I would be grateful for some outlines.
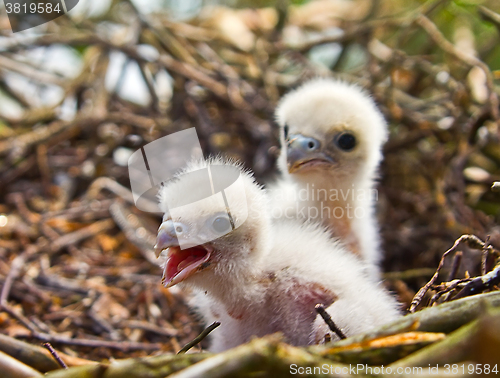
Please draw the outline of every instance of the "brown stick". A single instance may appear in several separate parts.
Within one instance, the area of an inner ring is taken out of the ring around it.
[[[80,241],[110,229],[114,227],[114,221],[111,219],[104,219],[106,220],[99,221],[92,224],[79,230],[62,236],[56,240],[52,243],[51,247],[54,252],[59,250],[67,246],[76,244]]]
[[[447,281],[451,281],[456,277],[458,270],[460,266],[461,261],[463,254],[461,251],[457,251],[455,254],[452,264],[451,270],[450,270]]]
[[[412,301],[409,310],[410,314],[411,313],[415,312],[416,307],[419,305],[424,296],[427,292],[429,290],[430,286],[434,284],[444,263],[444,259],[445,259],[447,255],[454,251],[458,246],[464,239],[470,235],[463,235],[458,239],[457,239],[451,248],[444,253],[434,274],[431,278],[426,285],[425,285],[417,292]]]
[[[334,322],[331,317],[330,314],[327,313],[323,304],[317,304],[315,307],[316,310],[321,316],[329,327],[331,331],[335,333],[340,339],[345,339],[346,337],[344,333],[341,330]]]
[[[24,264],[26,257],[26,252],[13,259],[10,270],[5,280],[0,296],[0,307],[3,307],[7,302],[14,279],[15,280]]]
[[[216,322],[214,322],[200,333],[197,337],[185,345],[177,354],[181,354],[185,353],[194,346],[200,342],[211,332],[221,324],[222,323]]]
[[[26,260],[29,256],[34,254],[38,251],[37,247],[32,245],[28,245],[23,253],[16,257],[13,261],[9,272],[6,278],[0,294],[0,310],[9,304],[7,302],[13,282],[18,276],[20,271]]]
[[[68,369],[68,367],[61,358],[58,354],[56,350],[53,348],[51,344],[47,342],[48,343],[44,343],[43,346],[48,349],[51,354],[58,363],[63,369]]]
[[[497,13],[481,5],[478,6],[478,11],[482,19],[483,19],[492,23],[500,30],[500,14]]]
[[[416,307],[420,304],[424,296],[432,285],[434,284],[438,276],[440,271],[444,264],[444,260],[450,253],[454,252],[460,243],[465,242],[470,248],[477,249],[483,249],[492,250],[492,246],[485,246],[485,243],[480,240],[480,239],[473,235],[463,235],[454,242],[453,246],[444,253],[434,274],[427,284],[422,287],[416,294],[413,299],[410,306],[409,311],[411,313],[415,312]]]
[[[483,248],[482,248],[481,267],[481,274],[484,275],[487,273],[487,263],[489,255],[489,251],[487,247],[489,246],[490,240],[490,235],[488,235],[485,241],[485,244]]]
[[[495,87],[492,74],[488,66],[484,62],[472,55],[465,53],[456,47],[450,42],[446,38],[432,21],[423,15],[422,15],[417,18],[416,23],[424,29],[434,42],[444,51],[472,67],[477,66],[482,70],[483,70],[486,76],[486,82],[489,93],[489,101],[492,115],[495,120],[499,120],[499,112],[498,108],[499,104],[499,100],[495,91]]]
[[[500,283],[500,264],[492,271],[485,275],[477,277],[470,281],[453,299],[458,299],[475,294],[477,294],[492,288]]]

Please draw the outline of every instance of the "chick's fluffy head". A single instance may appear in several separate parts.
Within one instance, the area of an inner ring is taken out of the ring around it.
[[[255,255],[266,249],[269,237],[270,219],[268,212],[268,200],[263,190],[254,180],[250,172],[244,169],[240,164],[233,161],[217,157],[207,160],[191,162],[188,166],[162,187],[159,193],[160,208],[165,212],[164,220],[169,219],[187,226],[186,236],[201,240],[207,240],[209,245],[215,250],[214,260],[238,259],[249,255]],[[228,215],[234,224],[234,229],[230,229],[220,235],[211,234],[210,226],[215,218]],[[207,175],[207,166],[210,170],[210,179]]]
[[[284,96],[277,108],[276,113],[277,121],[281,129],[282,152],[279,161],[280,170],[287,172],[286,140],[284,135],[286,130],[288,135],[294,135],[299,134],[314,138],[321,142],[323,149],[328,148],[337,162],[331,169],[338,171],[350,172],[358,172],[362,175],[369,174],[375,170],[381,159],[381,148],[388,136],[388,132],[386,122],[371,97],[356,85],[332,79],[316,79],[308,82]],[[340,133],[349,132],[355,136],[357,143],[355,148],[351,151],[343,151],[335,147],[335,139]]]

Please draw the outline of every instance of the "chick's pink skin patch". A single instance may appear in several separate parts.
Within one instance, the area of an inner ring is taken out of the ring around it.
[[[165,287],[170,287],[184,280],[206,266],[204,264],[210,259],[211,252],[209,249],[202,246],[196,246],[182,250],[177,246],[168,247],[167,258],[164,267],[162,283]]]

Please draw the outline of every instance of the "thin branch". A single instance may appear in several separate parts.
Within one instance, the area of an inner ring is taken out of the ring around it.
[[[497,13],[485,7],[486,6],[479,5],[477,8],[481,18],[494,24],[499,31],[500,31],[500,14]]]
[[[58,335],[51,335],[44,333],[37,333],[32,335],[34,337],[40,340],[76,346],[82,346],[94,348],[102,347],[107,348],[120,350],[125,352],[135,350],[157,350],[161,349],[161,344],[157,343],[127,342],[129,341],[110,341],[102,340],[70,338]]]
[[[155,244],[156,235],[150,232],[144,225],[139,217],[125,207],[122,201],[117,200],[115,203],[110,206],[110,212],[113,219],[116,224],[122,231],[125,235],[126,238],[138,248],[145,259],[155,266],[158,264],[153,248]]]
[[[0,58],[0,70],[5,70],[15,72],[29,79],[60,86],[64,85],[64,80],[60,77],[51,73],[40,70],[12,59],[10,59],[2,55]]]
[[[471,279],[468,278],[464,279],[459,279],[449,282],[432,289],[441,290],[432,296],[432,297],[429,302],[428,307],[434,306],[437,301],[442,296],[452,291],[461,285],[462,285],[470,281],[470,280]]]
[[[40,334],[39,329],[35,323],[31,322],[28,318],[14,310],[9,304],[6,303],[1,306],[1,309],[12,317],[16,319],[32,333],[32,335],[36,335]]]
[[[53,357],[63,369],[68,369],[68,367],[65,363],[61,358],[57,352],[52,346],[49,342],[43,344],[44,347],[47,348]]]
[[[1,306],[2,310],[6,312],[17,320],[31,331],[31,336],[45,342],[57,343],[76,346],[81,346],[95,348],[101,347],[120,350],[125,352],[135,350],[157,350],[161,349],[161,344],[157,343],[148,343],[119,341],[111,341],[92,339],[87,339],[71,338],[55,334],[49,334],[44,332],[40,332],[37,326],[26,317],[14,310],[10,305],[6,304]]]
[[[468,54],[459,49],[446,39],[445,37],[433,22],[422,14],[417,18],[416,23],[424,29],[431,38],[441,49],[470,66],[477,66],[486,74],[486,82],[489,93],[489,99],[492,115],[495,120],[499,120],[499,100],[495,90],[493,76],[487,64],[486,64],[475,56]]]
[[[458,299],[483,292],[488,289],[492,288],[500,283],[500,264],[492,271],[485,275],[477,277],[470,281],[453,299]]]
[[[59,251],[61,249],[68,246],[73,245],[83,240],[88,238],[102,233],[111,229],[115,226],[113,219],[104,219],[96,222],[79,230],[64,235],[58,238],[58,239],[51,243],[51,248],[53,252]]]
[[[221,322],[214,322],[200,333],[197,337],[185,345],[177,354],[181,354],[185,353],[194,346],[201,342],[203,339],[207,337],[209,333],[210,333],[219,326],[220,326]]]
[[[0,294],[0,309],[4,309],[9,306],[7,301],[9,296],[12,285],[15,280],[18,276],[27,259],[31,256],[35,254],[39,251],[39,247],[32,245],[28,245],[23,253],[22,253],[14,259],[12,263],[8,274],[6,278]]]
[[[419,279],[428,277],[434,274],[435,270],[431,268],[416,268],[410,269],[405,271],[387,272],[382,275],[383,280],[399,280],[406,281],[414,279],[419,278]]]
[[[424,296],[432,285],[434,284],[444,264],[445,259],[450,253],[454,252],[460,243],[465,242],[470,248],[477,249],[481,249],[485,248],[489,250],[494,250],[490,245],[485,247],[485,243],[480,240],[480,239],[473,235],[463,235],[458,239],[457,239],[451,248],[444,253],[434,274],[427,284],[422,287],[416,294],[413,299],[410,306],[409,311],[411,313],[415,312],[416,307],[420,304]]]
[[[8,275],[5,280],[0,296],[0,307],[4,307],[7,302],[13,282],[17,277],[26,260],[27,254],[25,252],[13,259]]]
[[[327,312],[323,304],[317,304],[315,307],[316,310],[321,316],[329,327],[331,331],[335,333],[340,339],[345,339],[346,337],[344,333],[341,330],[334,322],[331,317]]]
[[[449,273],[447,281],[452,281],[456,276],[461,263],[462,258],[463,254],[461,251],[457,251],[453,259],[452,266]]]
[[[484,275],[487,273],[487,264],[489,255],[489,251],[487,247],[489,246],[490,242],[490,235],[488,235],[486,241],[485,239],[485,244],[483,248],[482,247],[481,266],[481,274]]]

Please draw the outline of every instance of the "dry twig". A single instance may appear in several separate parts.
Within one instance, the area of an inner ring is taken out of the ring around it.
[[[191,348],[199,343],[210,334],[213,330],[217,328],[222,323],[216,322],[215,322],[203,330],[201,334],[199,335],[194,339],[185,345],[177,354],[183,354],[187,352]]]
[[[346,337],[345,335],[340,328],[337,327],[337,326],[332,319],[330,315],[326,310],[323,304],[317,304],[315,307],[316,311],[318,312],[330,329],[333,332],[341,339],[345,339]]]
[[[451,253],[455,251],[458,246],[464,241],[470,248],[483,250],[484,249],[488,250],[492,249],[491,246],[485,246],[485,243],[480,240],[480,239],[473,235],[463,235],[458,239],[456,240],[452,247],[443,254],[435,273],[434,274],[427,284],[422,287],[416,294],[413,299],[410,306],[409,311],[411,313],[415,312],[416,307],[418,306],[429,289],[435,282],[444,263],[445,258]]]
[[[54,358],[60,366],[64,369],[68,369],[68,367],[64,361],[61,358],[57,352],[52,346],[49,342],[43,344],[49,351]]]

